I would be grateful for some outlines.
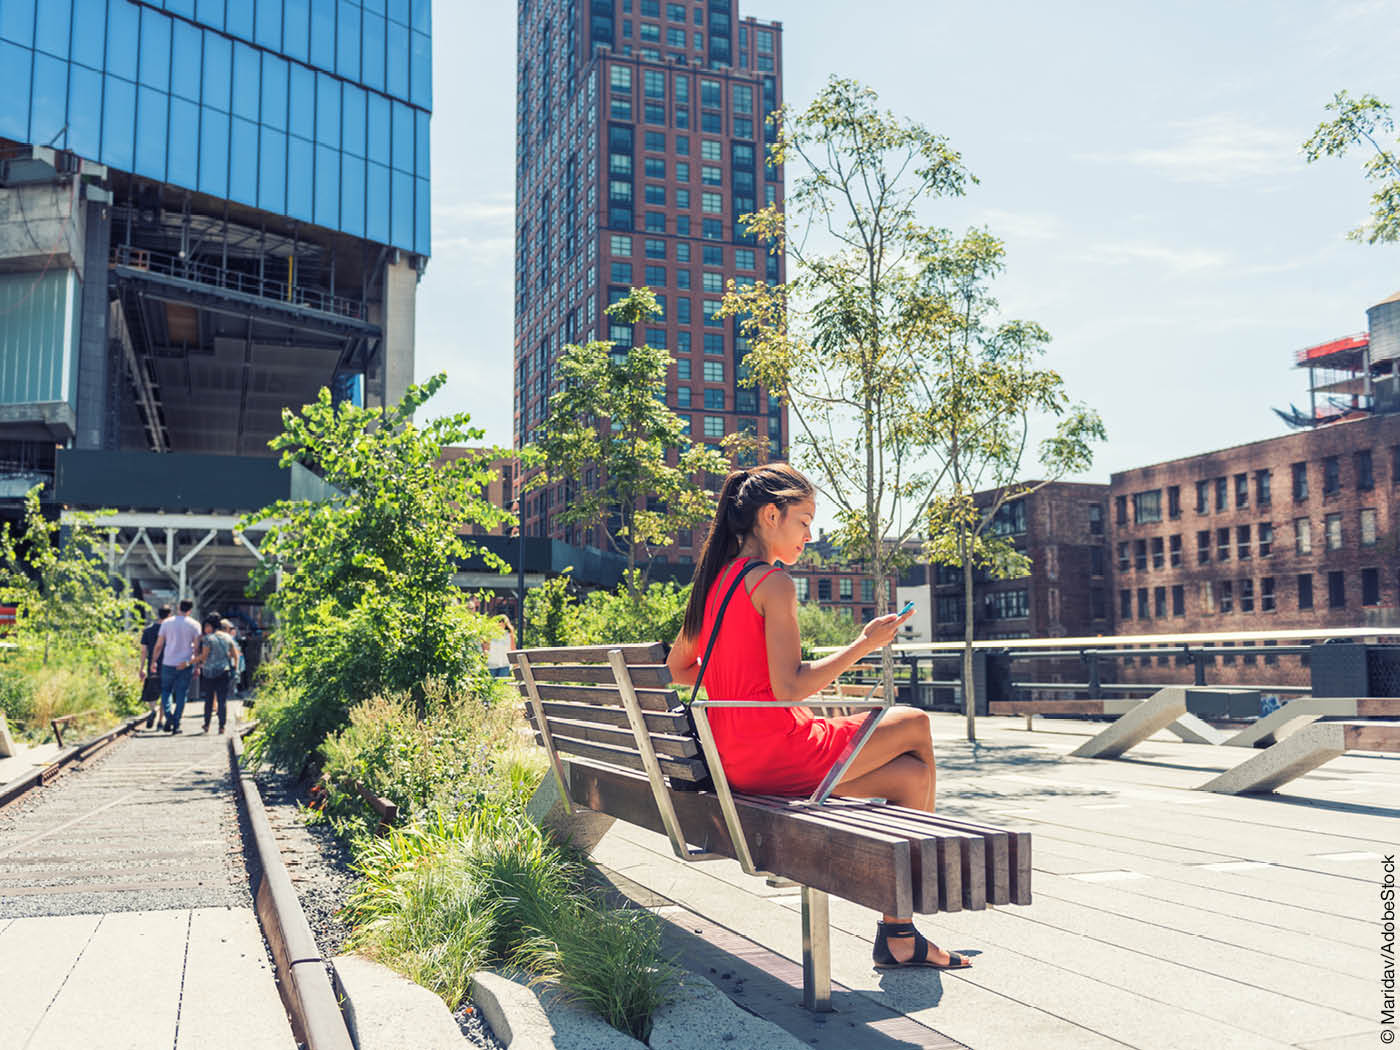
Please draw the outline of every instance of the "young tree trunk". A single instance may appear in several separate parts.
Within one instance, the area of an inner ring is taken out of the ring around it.
[[[976,691],[974,676],[973,644],[974,632],[973,580],[971,567],[968,563],[968,538],[966,526],[960,526],[958,532],[958,548],[963,577],[964,613],[964,644],[962,658],[962,676],[967,738],[971,742],[976,742],[975,727]]]

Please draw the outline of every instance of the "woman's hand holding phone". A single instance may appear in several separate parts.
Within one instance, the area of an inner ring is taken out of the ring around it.
[[[880,648],[893,642],[897,634],[898,629],[914,611],[914,602],[907,603],[899,613],[891,613],[874,619],[865,625],[862,634],[862,638],[872,650]]]

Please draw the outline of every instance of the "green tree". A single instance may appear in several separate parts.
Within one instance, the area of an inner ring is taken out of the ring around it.
[[[1334,119],[1322,121],[1302,146],[1309,164],[1324,156],[1342,156],[1355,146],[1371,152],[1363,167],[1367,180],[1378,184],[1371,198],[1371,222],[1349,232],[1349,238],[1371,244],[1400,241],[1400,156],[1397,152],[1397,143],[1385,144],[1381,138],[1394,135],[1395,128],[1389,105],[1368,94],[1355,99],[1345,91],[1339,91],[1325,108],[1335,115]]]
[[[676,530],[697,526],[712,517],[715,496],[693,480],[698,476],[726,471],[727,457],[702,443],[691,445],[678,417],[665,403],[665,378],[673,360],[665,350],[643,344],[623,350],[604,340],[585,344],[566,346],[558,361],[563,387],[551,397],[543,437],[538,443],[547,467],[528,482],[532,489],[557,480],[567,483],[566,498],[557,520],[586,529],[601,525],[609,547],[628,558],[628,588],[634,595],[647,576],[632,572],[657,549],[673,544]],[[615,323],[634,326],[661,312],[649,288],[633,289],[627,297],[607,308]]]
[[[943,466],[945,485],[928,507],[926,554],[931,562],[962,568],[964,607],[963,679],[968,740],[975,740],[975,693],[972,676],[974,623],[973,581],[975,569],[997,579],[1027,575],[1030,560],[1016,548],[1011,530],[998,527],[999,513],[1011,504],[1068,475],[1087,470],[1092,461],[1091,445],[1106,436],[1101,420],[1093,410],[1071,403],[1059,373],[1039,365],[1051,337],[1040,325],[1022,320],[996,321],[1000,306],[990,292],[991,281],[1004,269],[1004,244],[984,230],[973,230],[959,238],[940,234],[920,261],[919,279],[906,309],[921,333],[926,366],[920,375],[927,407],[922,437]],[[1036,481],[1025,481],[1033,434],[1048,418],[1056,421],[1052,432],[1036,446]]]
[[[805,658],[810,658],[818,648],[844,646],[849,644],[858,636],[859,630],[850,611],[846,610],[830,610],[817,603],[803,601],[798,606],[798,625],[803,648],[808,651]]]
[[[679,633],[690,591],[690,584],[679,585],[672,581],[644,583],[639,570],[631,570],[634,580],[624,579],[616,590],[597,589],[580,596],[576,594],[568,572],[530,591],[526,600],[526,615],[533,635],[542,646],[576,646],[649,642],[674,638]]]
[[[787,285],[731,284],[722,312],[742,318],[742,332],[749,341],[744,382],[760,383],[788,404],[793,425],[792,457],[833,505],[838,526],[831,538],[850,561],[863,563],[878,581],[888,580],[909,562],[901,546],[922,524],[945,474],[927,455],[927,388],[920,375],[925,324],[907,308],[916,291],[918,263],[942,234],[920,218],[929,203],[961,195],[974,180],[944,136],[878,109],[876,92],[856,82],[833,77],[804,111],[785,109],[770,118],[777,127],[769,164],[795,166],[784,213],[774,205],[744,218],[753,234],[774,252],[786,250],[797,271]],[[893,694],[893,659],[888,648],[883,655],[884,685]],[[889,612],[887,587],[876,587],[876,615]]]

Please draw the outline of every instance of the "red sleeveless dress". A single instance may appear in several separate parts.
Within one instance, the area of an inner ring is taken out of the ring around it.
[[[834,764],[865,717],[861,715],[829,719],[818,717],[806,707],[710,708],[711,726],[729,783],[734,789],[749,793],[799,795],[811,793]],[[746,581],[740,584],[728,606],[702,683],[711,700],[775,700],[769,673],[763,617],[752,604]],[[707,594],[699,650],[702,654],[708,645],[718,607],[735,576],[750,559],[741,557],[726,567]],[[757,583],[777,569],[770,568]]]

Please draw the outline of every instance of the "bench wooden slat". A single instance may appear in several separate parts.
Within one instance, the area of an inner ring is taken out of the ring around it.
[[[778,873],[797,882],[888,914],[912,914],[913,900],[909,842],[905,838],[830,822],[818,816],[779,812],[737,795],[735,802],[753,859],[760,868]],[[652,831],[664,831],[646,776],[570,758],[566,763],[572,799],[578,804]],[[717,800],[713,792],[673,792],[669,794],[688,843],[732,858],[735,852]]]
[[[536,686],[540,699],[573,702],[621,708],[623,703],[617,687],[577,685],[541,684]],[[636,689],[639,704],[643,710],[667,711],[679,704],[679,699],[674,691],[663,689]]]
[[[600,743],[632,750],[636,750],[636,738],[630,727],[601,726],[587,722],[555,718],[546,714],[546,720],[552,736]],[[656,733],[648,733],[652,746],[657,753],[683,758],[694,757],[699,754],[699,744],[692,736]],[[526,707],[527,720],[533,728],[538,728],[531,710]]]
[[[531,671],[536,682],[588,683],[614,685],[613,669],[605,664],[579,664],[537,665],[531,660]],[[671,685],[670,670],[663,664],[638,664],[627,668],[635,688],[665,688]],[[520,681],[519,672],[516,668],[516,682]]]
[[[1400,717],[1400,698],[1386,697],[1382,698],[1358,698],[1356,702],[1356,717],[1361,719],[1392,717]]]
[[[554,741],[557,750],[638,771],[645,771],[642,760],[633,743],[631,750],[598,743],[555,736]],[[662,772],[670,777],[693,782],[703,779],[708,773],[701,760],[657,755]],[[543,746],[543,737],[537,730],[534,735],[537,743]]]
[[[631,728],[626,711],[620,707],[605,707],[589,704],[546,701],[541,703],[547,719],[558,717],[580,722]],[[690,734],[690,728],[684,712],[657,712],[643,711],[643,717],[648,730],[653,733]],[[527,702],[523,707],[528,714],[530,708]]]
[[[1085,715],[1104,715],[1103,700],[1054,700],[1036,701],[1026,700],[1024,701],[993,701],[988,704],[989,713],[993,715],[1022,715],[1045,714]]]
[[[538,664],[589,663],[607,665],[611,651],[620,649],[627,664],[653,664],[664,663],[666,656],[666,646],[660,642],[649,643],[512,650],[507,654],[512,664],[516,664],[522,652],[527,653],[532,669]]]
[[[1400,752],[1400,724],[1343,722],[1345,746],[1349,750],[1358,750],[1384,752]]]
[[[963,818],[952,818],[936,813],[931,815],[934,820],[960,828],[980,833],[1006,836],[1008,851],[1008,869],[1010,876],[1010,901],[998,901],[994,903],[1032,904],[1031,881],[1032,862],[1031,843],[1031,832],[998,827]]]

